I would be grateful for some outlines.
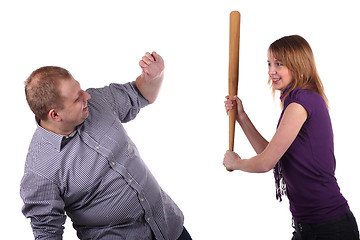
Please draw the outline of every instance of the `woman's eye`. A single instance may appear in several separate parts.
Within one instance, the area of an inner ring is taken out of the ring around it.
[[[268,62],[268,67],[274,66],[279,67],[284,65],[280,62],[277,62],[272,65],[272,63]]]

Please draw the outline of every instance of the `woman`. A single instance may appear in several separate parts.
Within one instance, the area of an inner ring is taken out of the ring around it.
[[[332,127],[327,104],[327,100],[322,83],[317,72],[312,51],[306,40],[297,35],[283,37],[271,44],[268,51],[269,82],[272,86],[273,92],[277,90],[281,92],[282,111],[275,135],[270,142],[264,139],[251,122],[244,110],[241,100],[236,96],[225,101],[225,106],[228,112],[234,106],[232,101],[236,101],[237,111],[237,120],[255,151],[257,155],[249,159],[241,159],[236,153],[229,151],[225,152],[223,164],[227,169],[240,170],[248,172],[267,172],[273,169],[276,183],[276,198],[281,200],[282,195],[287,195],[290,203],[290,208],[293,218],[293,225],[295,229],[292,239],[360,239],[356,221],[350,210],[346,200],[342,195],[334,175],[335,163]]]

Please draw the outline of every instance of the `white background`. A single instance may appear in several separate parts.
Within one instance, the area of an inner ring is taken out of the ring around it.
[[[354,214],[360,220],[359,166],[359,91],[360,19],[358,11],[359,1],[316,1],[312,0],[292,1],[253,1],[247,0],[225,1],[197,1],[193,0],[173,1],[108,1],[57,1],[43,0],[21,1],[13,0],[0,2],[0,11],[1,143],[2,150],[1,165],[1,234],[10,234],[12,239],[29,239],[33,237],[29,221],[21,213],[22,201],[19,195],[19,189],[29,142],[35,129],[33,115],[26,104],[23,82],[33,70],[45,65],[55,65],[67,68],[81,84],[83,89],[90,87],[101,87],[112,82],[123,83],[134,80],[140,73],[138,62],[146,51],[156,51],[164,58],[166,67],[165,80],[156,103],[142,110],[137,119],[125,126],[146,162],[163,188],[175,201],[185,213],[185,225],[195,240],[220,239],[290,239],[292,231],[287,199],[280,203],[275,200],[275,190],[272,172],[264,174],[251,174],[240,172],[227,172],[222,165],[223,156],[228,146],[228,120],[223,105],[224,97],[227,93],[229,13],[234,9],[242,12],[241,27],[239,93],[248,114],[259,131],[269,140],[274,133],[280,112],[278,97],[273,100],[267,81],[266,51],[269,45],[275,40],[286,35],[298,34],[307,39],[314,51],[318,69],[330,101],[330,112],[334,130],[337,165],[336,175],[342,192],[347,199]],[[253,157],[254,152],[237,125],[235,149],[243,158]],[[68,218],[63,239],[76,239],[76,234]]]

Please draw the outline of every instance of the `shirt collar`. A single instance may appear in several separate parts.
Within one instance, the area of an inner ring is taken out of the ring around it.
[[[55,148],[57,150],[60,152],[63,146],[65,146],[65,144],[63,144],[63,141],[74,136],[76,134],[77,130],[77,129],[67,136],[59,134],[57,134],[44,128],[40,126],[40,122],[36,117],[37,130],[40,134],[40,135],[51,143]]]
[[[280,99],[282,102],[284,98],[287,94],[290,89],[291,87],[292,89],[293,84],[292,83],[288,85],[282,92],[280,98]]]

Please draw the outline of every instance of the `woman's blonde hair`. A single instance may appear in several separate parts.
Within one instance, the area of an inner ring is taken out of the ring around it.
[[[309,89],[314,91],[321,95],[325,102],[328,108],[328,100],[325,94],[324,87],[318,74],[316,67],[315,61],[312,50],[308,42],[302,37],[298,35],[292,35],[290,36],[286,36],[277,40],[271,44],[269,48],[269,52],[272,56],[283,64],[289,69],[292,74],[293,79],[289,90],[282,99],[282,104],[287,95],[291,91],[296,88],[301,89]],[[269,78],[269,84],[271,84],[271,80]],[[275,91],[273,88],[273,92]]]

